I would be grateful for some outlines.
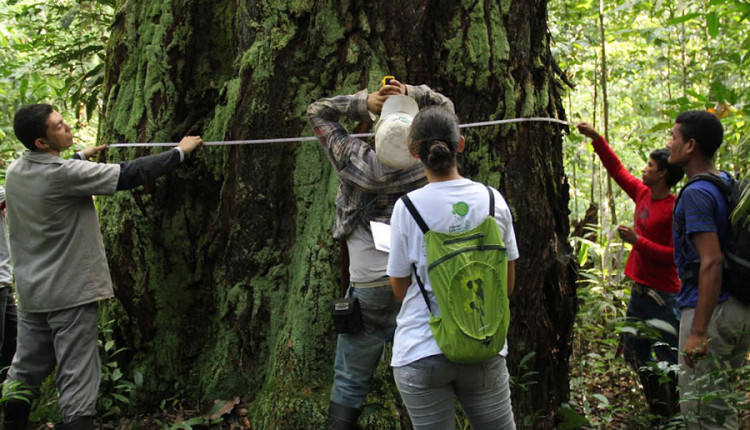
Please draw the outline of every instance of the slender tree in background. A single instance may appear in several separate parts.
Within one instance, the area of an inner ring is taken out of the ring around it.
[[[750,3],[744,0],[711,1],[691,0],[644,2],[613,1],[605,3],[606,25],[603,36],[593,24],[602,11],[600,1],[555,0],[550,2],[550,24],[554,42],[552,50],[561,67],[577,85],[570,93],[568,115],[576,120],[589,121],[596,115],[597,94],[591,85],[599,86],[601,66],[598,62],[601,43],[606,36],[609,131],[616,151],[631,172],[646,160],[650,151],[664,145],[677,113],[691,109],[714,110],[725,126],[725,143],[717,157],[723,169],[747,175],[749,139],[745,130],[750,113],[748,81],[742,78],[749,56]],[[616,355],[619,333],[611,324],[623,319],[628,290],[617,267],[622,248],[618,246],[619,240],[607,240],[615,235],[614,226],[608,228],[606,219],[599,219],[592,228],[602,234],[592,243],[582,229],[575,241],[582,244],[581,263],[593,262],[582,276],[578,291],[581,306],[574,336],[573,370],[571,374],[572,404],[589,419],[590,427],[651,428],[641,409],[646,403],[634,387],[636,378]],[[580,174],[573,192],[581,198],[572,201],[572,218],[591,222],[587,208],[588,202],[606,204],[601,196],[588,191],[597,176]],[[564,146],[567,171],[588,171],[590,146],[572,133]],[[632,204],[620,190],[614,190],[620,219],[632,216]]]
[[[599,20],[600,46],[601,53],[600,72],[600,79],[602,92],[603,128],[605,138],[609,143],[609,117],[608,80],[605,27],[604,21],[605,17],[604,6],[604,0],[599,0]],[[613,226],[617,226],[617,214],[616,210],[612,184],[612,179],[607,175],[605,180],[607,188],[606,193],[607,200],[610,213],[610,219]]]
[[[203,400],[240,395],[249,406],[253,428],[320,428],[328,401],[335,341],[328,306],[338,287],[338,249],[331,239],[336,178],[316,143],[205,147],[181,171],[130,194],[99,200],[102,224],[117,297],[104,316],[117,319],[117,340],[128,349],[131,370],[143,375],[143,401],[174,396]],[[427,84],[451,97],[463,122],[530,116],[563,117],[561,91],[553,72],[547,28],[547,0],[450,3],[433,1],[361,2],[182,0],[149,1],[132,0],[119,3],[108,45],[101,142],[172,141],[187,133],[201,134],[207,141],[285,137],[311,134],[304,113],[308,104],[321,96],[377,88],[383,74],[396,74],[406,83]],[[568,242],[568,189],[562,166],[561,129],[547,123],[466,130],[469,151],[461,159],[462,174],[499,188],[513,209],[520,250],[516,291],[512,299],[510,370],[518,382],[527,382],[531,370],[536,384],[514,386],[514,404],[519,422],[535,419],[534,428],[552,428],[555,408],[568,397],[569,338],[576,309],[573,269]],[[359,421],[364,428],[393,428],[405,418],[384,363]],[[108,161],[129,158],[147,150],[109,150]]]

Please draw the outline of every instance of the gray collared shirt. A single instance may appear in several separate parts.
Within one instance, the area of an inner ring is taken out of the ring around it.
[[[19,307],[23,312],[47,312],[69,308],[112,297],[113,291],[96,211],[92,195],[112,195],[116,190],[120,169],[119,164],[102,164],[73,159],[66,160],[50,154],[27,151],[9,166],[6,178],[6,193],[10,243]]]

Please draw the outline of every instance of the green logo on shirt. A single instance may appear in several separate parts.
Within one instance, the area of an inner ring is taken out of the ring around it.
[[[453,205],[453,214],[456,215],[463,217],[467,214],[469,210],[469,205],[464,202],[458,202]]]

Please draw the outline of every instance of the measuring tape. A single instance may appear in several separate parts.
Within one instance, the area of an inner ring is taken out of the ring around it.
[[[281,138],[262,139],[203,142],[204,146],[254,145],[261,144],[292,143],[298,142],[317,141],[318,137],[313,136],[305,137]],[[513,123],[530,122],[542,122],[557,123],[565,125],[574,126],[574,123],[555,118],[543,117],[529,117],[525,118],[518,118],[461,124],[458,127],[462,129]],[[119,143],[109,144],[108,147],[166,147],[177,146],[179,143],[169,142],[167,143]],[[352,137],[361,138],[372,137],[374,133],[359,133],[350,135]]]

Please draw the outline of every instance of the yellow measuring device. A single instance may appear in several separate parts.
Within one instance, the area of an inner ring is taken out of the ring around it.
[[[390,84],[390,80],[392,79],[396,79],[395,76],[391,75],[387,75],[383,77],[381,82],[383,87],[384,86]]]

